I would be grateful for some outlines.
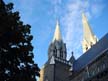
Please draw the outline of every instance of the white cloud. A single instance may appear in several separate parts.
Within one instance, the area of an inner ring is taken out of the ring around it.
[[[75,54],[74,54],[77,59],[82,53],[81,41],[82,41],[83,32],[82,29],[83,31],[82,22],[81,13],[84,12],[85,12],[85,13],[87,17],[87,18],[91,19],[93,17],[91,16],[96,16],[96,15],[101,13],[104,7],[102,3],[96,4],[98,5],[94,5],[94,3],[89,1],[89,0],[85,2],[81,0],[76,0],[69,2],[66,7],[67,11],[64,16],[61,20],[62,20],[62,24],[63,24],[65,28],[64,29],[65,33],[64,34],[64,39],[66,43],[68,52],[68,56],[67,58],[69,59],[71,55],[72,54],[70,54],[73,50]],[[93,7],[95,6],[95,8]]]

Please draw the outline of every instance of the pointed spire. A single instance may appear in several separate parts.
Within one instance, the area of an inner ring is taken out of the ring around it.
[[[82,18],[83,26],[84,38],[90,38],[94,36],[94,35],[90,27],[87,19],[84,13],[82,13]]]
[[[53,42],[54,40],[61,41],[62,39],[60,29],[59,23],[57,19],[56,25],[55,34],[54,32]]]
[[[83,49],[83,53],[86,52],[90,47],[91,49],[91,46],[95,44],[97,42],[97,38],[92,31],[87,19],[84,13],[82,13],[82,17],[83,29],[83,41],[82,45]]]

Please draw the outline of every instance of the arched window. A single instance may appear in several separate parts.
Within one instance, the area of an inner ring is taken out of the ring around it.
[[[61,48],[60,51],[60,58],[63,58],[63,52]]]
[[[57,58],[57,49],[55,47],[54,54]]]

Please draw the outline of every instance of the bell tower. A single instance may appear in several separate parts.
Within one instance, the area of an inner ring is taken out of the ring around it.
[[[38,81],[69,81],[69,77],[68,79],[70,73],[70,69],[72,65],[73,61],[73,56],[69,59],[71,60],[68,60],[66,59],[67,55],[66,44],[63,42],[60,30],[60,25],[58,21],[57,20],[56,25],[53,39],[50,44],[48,50],[48,59],[47,61],[44,65],[40,72],[40,80]]]
[[[52,41],[49,47],[48,52],[48,57],[49,59],[53,56],[58,58],[66,60],[67,53],[66,50],[66,44],[64,43],[63,42],[60,30],[60,26],[58,21],[57,20],[56,25],[54,36]]]

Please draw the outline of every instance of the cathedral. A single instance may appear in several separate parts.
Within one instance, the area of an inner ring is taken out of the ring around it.
[[[39,81],[108,81],[108,34],[107,34],[102,38],[99,41],[98,39],[94,34],[91,28],[85,15],[83,13],[82,15],[83,31],[83,35],[82,46],[83,54],[77,59],[76,60],[74,56],[72,51],[72,55],[69,60],[65,59],[67,58],[67,54],[66,43],[64,43],[64,42],[61,35],[59,22],[57,20],[56,27],[53,39],[49,46],[48,51],[48,59],[46,63],[44,64],[42,68],[41,68]]]

